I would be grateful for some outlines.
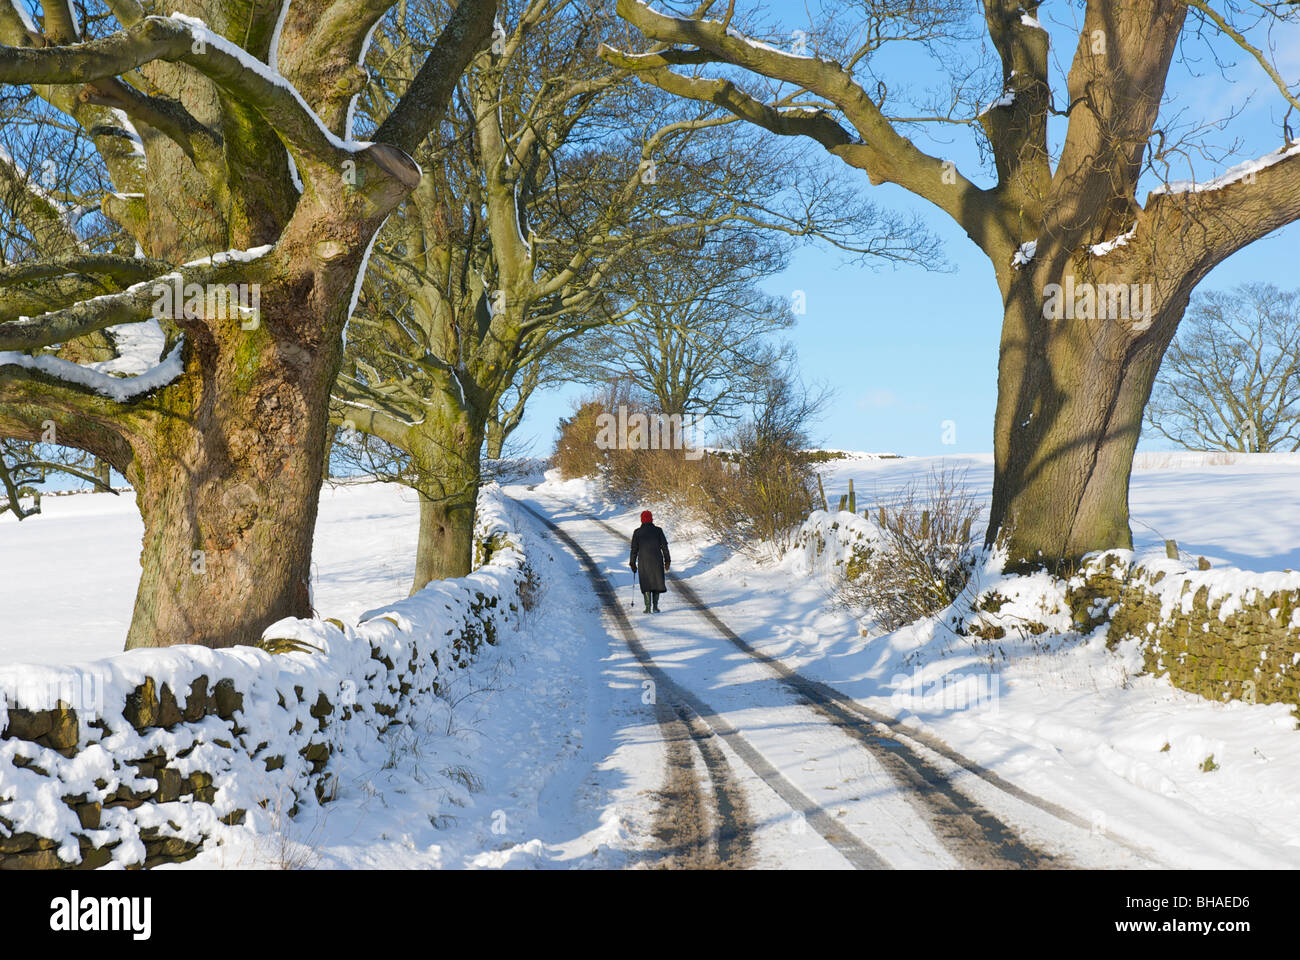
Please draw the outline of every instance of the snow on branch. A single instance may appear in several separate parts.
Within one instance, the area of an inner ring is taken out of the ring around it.
[[[186,63],[259,112],[285,142],[303,154],[324,159],[333,157],[338,151],[359,152],[371,144],[343,139],[328,129],[298,91],[281,73],[210,29],[203,21],[177,12],[168,17],[148,16],[124,30],[80,44],[43,47],[0,47],[0,83],[22,84],[43,83],[76,84],[116,77],[156,60]]]
[[[1106,255],[1118,247],[1127,245],[1128,241],[1135,238],[1139,224],[1135,221],[1132,227],[1125,233],[1102,243],[1091,245],[1089,249],[1092,256],[1101,257]]]
[[[792,50],[784,50],[763,42],[754,39],[743,34],[732,27],[728,26],[726,30],[727,35],[753,47],[785,56],[811,60],[818,60],[822,59],[809,54],[796,52]]]
[[[1012,106],[1015,101],[1015,91],[1011,89],[1007,89],[1004,93],[991,103],[986,108],[979,112],[978,116],[983,117],[995,109],[999,108]]]
[[[142,161],[145,157],[143,139],[125,111],[119,108],[111,108],[111,112],[120,125],[125,134],[127,139],[132,145],[132,155]]]
[[[84,365],[89,369],[103,373],[124,376],[137,376],[146,374],[161,362],[166,343],[166,335],[158,319],[150,318],[149,320],[110,327],[106,331],[113,339],[117,354],[113,359]]]
[[[186,268],[191,267],[221,266],[233,263],[248,263],[266,256],[274,248],[274,244],[266,244],[257,247],[246,249],[231,249],[193,260],[181,265]]]
[[[0,323],[0,379],[8,366],[42,374],[122,403],[159,389],[173,382],[184,371],[181,350],[183,342],[180,338],[164,359],[166,335],[155,313],[160,293],[159,286],[178,287],[205,275],[259,259],[275,248],[271,244],[254,248],[223,251],[184,264],[182,269],[142,280],[119,292],[91,298],[59,311]],[[102,329],[113,339],[117,355],[111,359],[82,365],[48,354],[33,355],[23,352],[58,343]]]
[[[0,323],[0,351],[29,351],[59,343],[100,330],[139,323],[150,318],[161,293],[159,288],[185,284],[192,281],[205,281],[210,274],[234,264],[248,263],[266,255],[273,249],[272,244],[246,250],[229,250],[188,262],[179,270],[153,276],[135,283],[121,291],[89,298],[62,309]],[[39,273],[41,265],[37,264],[25,269]],[[21,273],[25,268],[20,264],[10,269]],[[145,265],[157,261],[135,261]],[[116,262],[124,258],[106,258]],[[5,278],[0,270],[0,283]]]
[[[165,387],[179,377],[183,371],[182,352],[183,341],[178,341],[166,358],[141,374],[127,377],[113,376],[103,370],[81,365],[49,355],[31,356],[13,351],[0,351],[0,373],[9,365],[45,374],[68,384],[87,389],[118,402],[124,402]]]
[[[25,316],[0,324],[0,350],[13,351],[33,350],[69,340],[113,326],[136,322],[147,316],[157,295],[152,289],[158,284],[172,282],[182,276],[178,273],[171,273],[139,282],[118,293],[107,294],[84,300],[63,309],[31,317]]]
[[[353,141],[342,138],[330,131],[293,84],[274,68],[210,29],[202,20],[174,11],[169,19],[185,26],[199,46],[209,46],[238,65],[241,73],[252,73],[277,91],[277,95],[269,95],[267,90],[255,91],[256,84],[249,84],[249,102],[268,118],[281,134],[288,134],[292,129],[305,142],[314,138],[306,136],[300,120],[307,118],[321,138],[337,151],[356,152],[371,146],[370,141]],[[195,61],[211,54],[197,54],[183,58],[189,63],[212,77],[216,82],[234,87],[244,85],[232,77],[217,76],[215,71],[207,71]],[[296,104],[298,111],[284,109],[283,94],[288,94]],[[231,64],[220,62],[220,73],[225,75]],[[326,152],[318,148],[307,152],[319,155]]]
[[[26,30],[34,36],[40,36],[41,32],[38,28],[22,0],[5,0],[16,14]]]
[[[1040,21],[1034,16],[1020,8],[1018,12],[1020,13],[1019,22],[1023,25],[1028,27],[1046,32]]]
[[[1251,182],[1257,173],[1289,157],[1300,154],[1300,138],[1296,138],[1287,146],[1255,159],[1235,165],[1216,178],[1202,183],[1191,180],[1182,180],[1160,185],[1151,191],[1151,195],[1193,193],[1213,191],[1241,181]]]

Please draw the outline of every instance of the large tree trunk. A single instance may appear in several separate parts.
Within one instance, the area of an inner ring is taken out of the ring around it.
[[[434,498],[420,492],[420,512],[415,575],[411,591],[413,595],[434,580],[455,578],[467,575],[472,567],[475,506],[470,495]]]
[[[1007,551],[1008,569],[1067,568],[1091,551],[1130,547],[1128,484],[1143,414],[1161,359],[1185,305],[1185,297],[1166,305],[1147,320],[1043,318],[1040,271],[1036,279],[1014,284],[1008,297],[1001,342],[995,433],[995,472],[989,531]],[[1131,278],[1110,276],[1110,283],[1127,282]]]
[[[461,577],[471,572],[473,561],[473,540],[478,492],[481,476],[481,458],[486,428],[485,415],[474,410],[445,410],[437,417],[432,410],[420,429],[420,437],[413,455],[419,475],[420,521],[415,574],[411,592],[416,593],[433,580]]]
[[[152,305],[165,338],[183,332],[183,371],[174,379],[108,386],[0,360],[0,429],[31,437],[53,419],[64,442],[106,458],[133,483],[144,523],[142,571],[127,647],[256,643],[267,625],[281,617],[310,615],[310,554],[324,460],[329,391],[339,369],[342,331],[378,228],[422,179],[410,152],[437,131],[456,80],[492,32],[493,0],[460,0],[396,104],[388,102],[372,143],[352,141],[351,112],[368,76],[362,63],[367,39],[390,4],[253,4],[216,1],[180,4],[216,31],[188,19],[143,17],[138,3],[113,7],[123,29],[93,41],[83,36],[62,4],[45,9],[43,37],[24,17],[0,16],[0,85],[25,84],[83,127],[103,158],[115,188],[102,199],[102,213],[125,230],[157,268],[150,281],[127,287],[111,266],[54,261],[48,310],[37,330],[7,331],[19,347],[55,350],[106,342],[99,321],[143,321],[145,283],[163,284]],[[65,211],[41,189],[37,237],[45,257],[82,251]]]
[[[297,348],[271,333],[277,315],[296,318],[304,330],[335,331],[342,321],[337,307],[323,317],[309,290],[280,289],[269,294],[274,306],[261,328],[200,340],[190,349],[187,374],[160,396],[159,428],[145,432],[134,444],[135,457],[129,469],[144,523],[142,573],[126,648],[192,643],[215,647],[258,642],[265,627],[280,618],[312,616],[309,587],[312,542],[324,461],[328,393],[338,366],[341,344],[328,333],[310,348]],[[200,355],[212,351],[216,356],[206,371],[199,370]]]
[[[237,462],[220,458],[222,439],[216,430],[187,442],[182,450],[152,449],[144,457],[151,461],[150,480],[135,481],[145,529],[141,559],[142,571],[126,648],[192,643],[213,647],[257,643],[266,626],[284,617],[310,617],[309,586],[312,532],[315,524],[320,476],[319,431],[311,430],[301,443],[280,437]]]

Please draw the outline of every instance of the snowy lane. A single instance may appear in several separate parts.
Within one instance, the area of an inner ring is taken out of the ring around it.
[[[276,812],[271,831],[253,834],[235,829],[180,869],[292,867],[371,869],[623,869],[643,863],[662,763],[662,740],[650,707],[641,705],[637,662],[605,628],[595,599],[571,556],[537,532],[525,512],[512,503],[507,508],[510,530],[521,531],[530,565],[542,578],[532,609],[520,612],[519,629],[504,631],[468,668],[449,673],[438,696],[422,700],[408,724],[395,725],[373,741],[357,741],[357,751],[336,754],[331,763],[337,789],[333,802],[289,816]]]
[[[727,758],[708,739],[708,733],[698,721],[698,711],[692,713],[689,698],[657,668],[640,643],[618,601],[611,584],[588,553],[575,540],[542,513],[522,501],[520,505],[538,520],[568,548],[584,569],[606,613],[659,692],[653,701],[668,760],[668,772],[661,796],[661,807],[676,811],[673,817],[661,817],[655,831],[659,840],[665,865],[688,867],[746,867],[750,841],[747,806],[738,791]],[[697,771],[697,757],[712,786],[711,811]]]
[[[702,796],[698,782],[687,786],[673,776],[689,763],[680,753],[684,729],[698,751],[714,793],[712,839],[713,857],[684,858],[679,855],[666,858],[663,865],[746,866],[756,829],[748,819],[749,803],[738,793],[732,759],[748,768],[753,779],[761,780],[772,795],[757,796],[758,805],[769,810],[769,820],[792,823],[791,836],[801,836],[808,825],[851,866],[860,869],[882,869],[889,865],[876,853],[847,832],[785,778],[729,724],[706,704],[671,679],[649,654],[625,614],[609,580],[588,552],[557,524],[533,508],[521,503],[566,545],[584,565],[609,615],[650,679],[668,754],[669,774],[661,805],[661,824],[657,831],[670,847],[705,847],[701,821]],[[749,782],[746,789],[752,794],[757,785]]]
[[[657,667],[753,774],[749,781],[753,806],[771,809],[768,827],[784,825],[758,839],[759,860],[771,857],[791,866],[789,845],[803,834],[824,838],[856,866],[937,867],[1045,867],[1074,865],[1072,854],[1078,846],[1114,848],[1100,837],[1087,844],[1087,824],[1070,824],[1071,842],[1062,842],[1060,824],[1051,817],[1054,829],[1033,831],[1034,839],[1022,838],[1012,820],[993,813],[967,787],[967,779],[988,786],[972,763],[964,767],[900,737],[861,714],[846,708],[843,695],[828,696],[822,685],[785,675],[752,650],[702,605],[694,610],[688,586],[678,582],[661,615],[634,618],[642,643]],[[510,491],[515,498],[531,500],[573,534],[613,572],[626,570],[625,535],[587,513],[537,492]],[[1123,858],[1094,849],[1082,860],[1113,865]],[[686,599],[686,609],[678,608],[677,597]]]

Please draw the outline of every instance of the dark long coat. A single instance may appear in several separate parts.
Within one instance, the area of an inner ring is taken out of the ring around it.
[[[632,534],[630,560],[632,567],[639,575],[640,590],[644,593],[666,593],[665,580],[665,570],[669,567],[671,560],[666,538],[663,530],[652,523],[644,523]]]

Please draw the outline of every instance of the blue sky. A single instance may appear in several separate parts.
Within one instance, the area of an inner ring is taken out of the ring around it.
[[[806,379],[825,382],[836,390],[836,399],[815,433],[829,447],[917,455],[991,451],[1001,307],[990,264],[964,233],[936,209],[894,186],[870,187],[864,175],[845,170],[877,205],[920,212],[942,239],[952,272],[929,272],[916,267],[867,267],[843,263],[842,254],[823,247],[802,247],[787,270],[765,285],[772,293],[806,292],[807,312],[791,332]],[[1233,108],[1243,110],[1223,132],[1213,132],[1210,139],[1225,146],[1241,141],[1233,156],[1217,163],[1197,158],[1195,169],[1175,170],[1170,177],[1207,180],[1234,163],[1266,153],[1282,144],[1279,122],[1285,103],[1261,69],[1236,49],[1219,40],[1212,49],[1231,66],[1221,74],[1201,48],[1189,47],[1198,62],[1174,66],[1171,72],[1169,116],[1181,109],[1189,120],[1217,119]],[[1294,224],[1236,254],[1213,270],[1199,289],[1225,288],[1246,281],[1270,281],[1282,287],[1297,287],[1295,249],[1300,240],[1300,227]],[[534,397],[516,436],[537,456],[550,453],[556,421],[584,391],[573,387]],[[1039,8],[1039,19],[1050,31],[1056,68],[1067,68],[1077,35],[1077,5],[1049,1]],[[992,180],[978,174],[978,158],[968,135],[960,131],[943,144],[917,139],[922,149],[955,160],[960,171],[987,186]],[[911,52],[886,74],[917,86],[934,85],[933,68]],[[1287,81],[1300,80],[1300,38],[1293,29],[1279,65]],[[781,1],[775,8],[787,27],[809,29],[803,6]],[[954,421],[956,443],[944,444],[943,421]],[[1142,444],[1151,449],[1170,448],[1169,442],[1151,440]],[[830,168],[843,167],[838,160],[822,154]]]

